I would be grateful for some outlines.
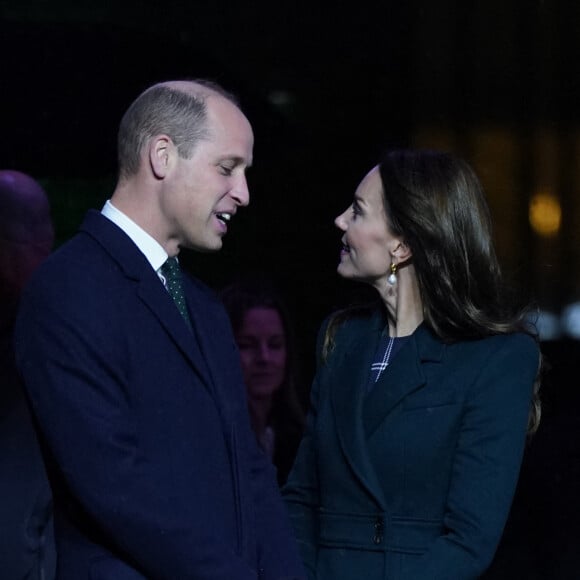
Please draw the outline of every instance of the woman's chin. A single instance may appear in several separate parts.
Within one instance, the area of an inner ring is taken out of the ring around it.
[[[338,265],[336,270],[338,274],[339,275],[343,278],[352,278],[352,271],[344,261],[341,261]]]
[[[251,385],[248,389],[249,396],[254,400],[259,400],[268,399],[272,397],[276,392],[280,388],[279,385],[267,385],[262,384],[258,385]]]

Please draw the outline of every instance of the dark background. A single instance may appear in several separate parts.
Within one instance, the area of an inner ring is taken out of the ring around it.
[[[580,300],[580,3],[576,0],[443,0],[314,3],[302,2],[128,1],[96,2],[52,0],[0,1],[0,167],[22,170],[41,180],[50,195],[59,245],[73,234],[88,207],[100,208],[114,188],[116,131],[121,116],[135,95],[154,82],[175,78],[208,76],[238,95],[255,131],[254,167],[250,170],[251,205],[238,215],[219,255],[184,254],[185,267],[217,290],[239,274],[264,271],[281,286],[294,316],[302,357],[305,392],[311,379],[315,333],[325,314],[367,292],[335,275],[340,236],[332,220],[349,202],[357,184],[384,148],[407,146],[439,147],[454,151],[474,165],[487,190],[494,219],[498,252],[505,271],[520,291],[556,320],[556,332],[542,345],[552,365],[544,391],[544,422],[526,455],[518,495],[493,574],[499,578],[580,578],[576,549],[580,541],[578,487],[580,423],[578,416],[578,342],[559,322],[566,307]],[[539,235],[527,218],[532,198],[539,192],[548,192],[563,212],[560,227],[551,235]]]

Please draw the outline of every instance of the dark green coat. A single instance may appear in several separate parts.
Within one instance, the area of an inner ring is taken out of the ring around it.
[[[465,580],[478,578],[491,563],[509,511],[522,460],[531,395],[539,360],[537,342],[522,333],[445,345],[422,324],[400,350],[368,396],[364,390],[384,321],[379,316],[353,319],[343,324],[336,335],[336,346],[325,363],[320,362],[313,386],[308,426],[284,494],[311,579],[326,580]]]

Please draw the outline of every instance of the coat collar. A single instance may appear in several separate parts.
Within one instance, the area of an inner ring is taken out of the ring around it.
[[[141,299],[164,328],[180,350],[189,360],[202,381],[213,391],[213,379],[206,361],[211,358],[211,348],[204,342],[207,335],[200,326],[200,317],[195,302],[200,301],[207,302],[207,296],[184,276],[184,284],[194,333],[194,337],[182,318],[158,276],[146,258],[129,237],[115,224],[95,210],[90,210],[81,226],[81,230],[95,239],[118,265],[126,277],[135,283],[137,296]]]
[[[425,385],[425,378],[421,364],[427,361],[440,362],[445,346],[423,324],[413,333],[367,396],[366,386],[380,335],[384,327],[384,319],[379,315],[375,315],[366,323],[353,328],[355,336],[347,337],[348,347],[342,351],[341,359],[336,361],[331,380],[331,396],[340,444],[349,462],[360,481],[372,494],[379,504],[386,507],[386,501],[382,492],[382,486],[377,479],[367,448],[366,441],[386,419],[400,401],[406,396]]]
[[[443,343],[433,335],[423,322],[416,330],[381,376],[366,399],[364,407],[363,419],[366,436],[372,435],[386,417],[401,400],[414,391],[424,386],[426,382],[423,365],[427,362],[440,362],[445,347]]]

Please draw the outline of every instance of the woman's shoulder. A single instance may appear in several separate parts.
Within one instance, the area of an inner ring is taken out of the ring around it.
[[[362,309],[344,310],[339,310],[332,313],[326,317],[321,327],[328,330],[333,329],[337,332],[344,333],[351,333],[360,330],[366,330],[370,327],[374,327],[378,324],[381,328],[384,327],[385,322],[382,315],[377,309],[366,308]]]
[[[529,334],[524,332],[513,332],[511,333],[495,335],[482,339],[482,342],[487,343],[494,346],[498,349],[505,349],[519,351],[536,352],[540,349],[536,338]]]
[[[533,336],[524,332],[515,332],[511,333],[493,335],[475,340],[461,341],[451,345],[451,352],[455,352],[460,357],[467,359],[473,356],[491,361],[498,358],[507,359],[513,361],[513,365],[518,366],[524,365],[537,366],[539,358],[540,350],[538,340]]]
[[[325,318],[319,329],[317,341],[317,351],[322,360],[326,360],[330,354],[336,350],[348,349],[350,345],[372,332],[383,330],[386,321],[382,312],[378,309],[371,306],[367,306],[334,311]]]

